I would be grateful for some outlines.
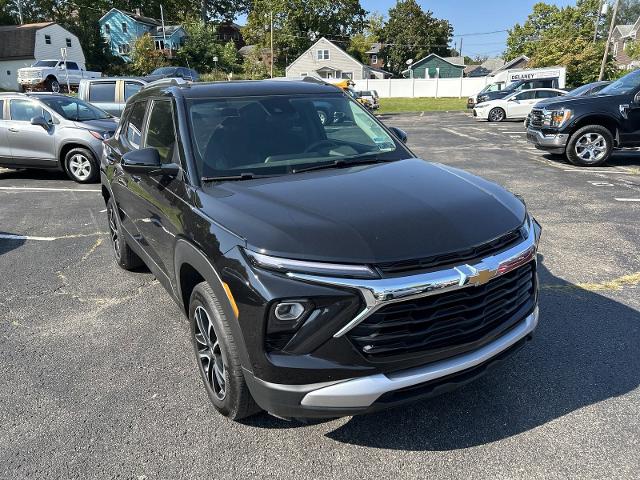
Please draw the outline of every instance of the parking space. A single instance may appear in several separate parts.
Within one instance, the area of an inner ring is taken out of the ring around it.
[[[255,476],[298,478],[340,477],[441,478],[634,478],[640,469],[640,354],[640,152],[616,152],[608,166],[582,170],[527,145],[522,122],[491,123],[475,121],[467,112],[384,116],[385,123],[405,129],[414,152],[423,158],[464,169],[497,182],[522,196],[543,227],[540,262],[541,322],[533,341],[521,352],[483,378],[457,391],[398,410],[307,425],[293,424],[263,414],[235,424],[214,413],[199,380],[185,322],[177,307],[148,271],[129,273],[116,268],[108,243],[104,205],[97,185],[78,185],[55,173],[0,170],[0,345],[0,478],[26,477],[155,478],[192,477],[233,478]]]

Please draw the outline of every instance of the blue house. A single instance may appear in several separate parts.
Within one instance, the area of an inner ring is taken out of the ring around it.
[[[112,53],[126,61],[130,61],[131,50],[136,39],[147,33],[153,37],[157,51],[161,50],[170,58],[176,51],[183,44],[186,33],[182,26],[176,25],[165,25],[163,29],[161,20],[143,16],[138,8],[135,13],[133,13],[113,8],[99,19],[101,35],[110,46]]]

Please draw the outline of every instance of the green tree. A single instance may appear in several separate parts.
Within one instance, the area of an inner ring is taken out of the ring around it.
[[[392,72],[398,73],[406,68],[406,61],[410,59],[416,60],[422,58],[431,53],[445,56],[449,54],[449,44],[453,32],[453,28],[448,21],[435,18],[431,11],[423,11],[415,0],[398,0],[397,4],[389,10],[389,17],[382,33],[382,40],[385,45],[383,53]]]
[[[244,59],[243,66],[245,76],[250,79],[263,79],[269,77],[269,71],[262,58],[260,48],[256,47],[251,50]]]
[[[599,73],[601,60],[604,54],[605,40],[593,42],[594,26],[600,0],[577,0],[576,5],[562,8],[540,2],[534,5],[533,10],[523,25],[516,24],[509,32],[505,59],[510,60],[520,55],[527,55],[530,59],[530,66],[537,67],[560,65],[567,67],[567,85],[575,86],[596,80]],[[610,58],[606,66],[607,75],[613,75],[615,71]]]
[[[384,26],[384,18],[381,14],[374,12],[367,17],[363,31],[355,34],[351,36],[347,49],[347,52],[352,56],[363,63],[367,63],[368,60],[366,52],[370,50],[373,44],[379,42]]]
[[[148,34],[144,34],[135,41],[132,50],[130,67],[133,72],[138,75],[147,75],[157,68],[168,65],[168,63],[165,57],[161,51],[155,49],[155,43],[152,37]]]
[[[616,22],[618,24],[632,24],[636,22],[640,16],[640,0],[620,0],[619,8],[618,10]]]
[[[362,8],[359,0],[254,0],[243,33],[247,43],[266,47],[270,46],[270,13],[273,12],[274,36],[274,46],[276,65],[283,67],[289,61],[296,58],[312,45],[316,40],[323,36],[335,42],[344,49],[348,46],[350,36],[363,31],[366,12]]]

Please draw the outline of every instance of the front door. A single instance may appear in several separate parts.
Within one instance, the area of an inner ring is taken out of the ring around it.
[[[27,99],[10,99],[9,104],[9,119],[6,123],[8,145],[10,150],[13,163],[19,166],[55,167],[57,163],[54,135],[57,128],[50,113],[37,103]],[[49,122],[49,128],[45,129],[41,126],[31,124],[31,119],[38,116],[42,116]]]
[[[5,118],[4,113],[5,100],[0,99],[0,162],[7,165],[10,161],[11,154],[9,149],[7,137],[8,131],[8,122]]]
[[[507,102],[507,118],[525,118],[530,112],[534,104],[538,101],[535,97],[535,91],[527,90],[519,93],[510,98]]]

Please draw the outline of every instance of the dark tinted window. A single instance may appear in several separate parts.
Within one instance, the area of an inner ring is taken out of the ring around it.
[[[142,87],[142,83],[128,81],[126,83],[125,81],[124,97],[125,101],[135,94],[140,91]]]
[[[526,100],[530,100],[535,98],[535,93],[537,92],[531,91],[525,91],[515,96],[516,99],[521,101]]]
[[[29,100],[21,100],[10,100],[10,116],[12,120],[30,122],[32,118],[43,115],[48,122],[52,116],[36,103]]]
[[[68,62],[66,63],[68,71],[69,70],[78,70],[79,68],[76,62]]]
[[[146,106],[146,102],[136,102],[131,109],[131,114],[129,115],[126,133],[127,142],[134,148],[139,148],[141,140],[141,135]]]
[[[554,85],[554,80],[552,79],[548,79],[546,80],[537,80],[533,82],[532,83],[533,86],[529,88],[552,88]]]
[[[4,100],[0,100],[0,120],[4,118]]]
[[[146,136],[146,146],[155,148],[159,152],[162,163],[171,163],[173,156],[173,150],[176,142],[176,138],[173,120],[172,106],[170,101],[154,101],[151,108]]]
[[[540,91],[536,92],[536,98],[540,99],[547,98],[551,98],[556,97],[560,95],[560,93],[558,92],[547,90],[542,90],[544,91]]]
[[[115,102],[115,88],[116,82],[99,82],[97,83],[91,83],[89,91],[89,102]]]

